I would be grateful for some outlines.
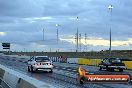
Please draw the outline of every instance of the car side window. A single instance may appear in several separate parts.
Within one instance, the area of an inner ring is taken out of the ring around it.
[[[109,63],[109,60],[107,58],[106,63]]]
[[[103,62],[106,62],[106,59],[103,59]]]
[[[32,57],[31,56],[30,61],[34,60],[34,57]]]

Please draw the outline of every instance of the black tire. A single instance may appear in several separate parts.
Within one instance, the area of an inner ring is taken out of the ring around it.
[[[52,68],[50,72],[49,70],[49,73],[53,73],[53,72]]]
[[[34,72],[32,65],[31,68],[31,72],[33,72],[34,74],[35,70]]]
[[[110,71],[110,67],[109,69],[107,65],[106,68],[107,69],[105,70]]]
[[[102,68],[102,67],[100,67],[99,69],[101,72]]]
[[[31,72],[29,66],[28,67],[28,72]]]
[[[119,72],[123,72],[123,69],[119,69]]]
[[[114,70],[114,68],[109,69],[113,72]]]

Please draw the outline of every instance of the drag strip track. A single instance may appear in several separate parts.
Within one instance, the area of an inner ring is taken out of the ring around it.
[[[115,88],[118,86],[112,86],[109,84],[94,84],[88,83],[90,84],[81,85],[77,84],[76,80],[75,79],[76,68],[68,67],[64,67],[57,65],[55,65],[55,70],[54,68],[53,73],[48,73],[44,72],[46,73],[41,72],[31,73],[27,72],[27,66],[26,62],[21,60],[16,60],[19,58],[13,58],[0,56],[0,64],[2,64],[14,69],[20,72],[22,72],[22,73],[35,78],[42,81],[46,81],[45,82],[53,84],[55,87],[60,88]],[[131,88],[130,86],[125,84],[126,85],[122,84],[120,84],[125,86],[121,88]],[[112,85],[114,85],[113,83]]]

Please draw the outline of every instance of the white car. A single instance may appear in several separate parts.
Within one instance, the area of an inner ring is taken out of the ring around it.
[[[28,59],[28,71],[30,72],[34,72],[38,70],[40,70],[47,71],[52,73],[53,71],[53,64],[51,60],[50,62],[50,59],[46,56],[36,56],[32,57],[29,61]]]

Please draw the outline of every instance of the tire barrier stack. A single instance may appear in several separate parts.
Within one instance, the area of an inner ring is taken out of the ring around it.
[[[66,63],[67,62],[67,58],[55,57],[49,57],[51,61],[52,60],[53,62],[57,62]]]
[[[3,88],[54,88],[54,87],[47,83],[40,81],[36,79],[23,74],[8,68],[2,65],[0,65],[0,84],[2,87]]]

